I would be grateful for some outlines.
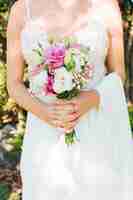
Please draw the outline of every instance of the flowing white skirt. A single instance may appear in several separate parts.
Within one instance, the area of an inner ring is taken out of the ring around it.
[[[23,187],[22,188],[22,194],[23,200],[105,200],[133,200],[133,141],[131,135],[131,128],[129,123],[129,119],[126,101],[123,86],[120,77],[114,72],[104,77],[100,84],[95,87],[99,92],[101,96],[100,110],[98,111],[93,108],[87,114],[83,116],[76,128],[80,138],[81,139],[71,146],[67,146],[64,141],[64,135],[59,136],[59,132],[45,123],[30,112],[28,112],[28,115],[26,127],[26,133],[24,136],[20,166]]]

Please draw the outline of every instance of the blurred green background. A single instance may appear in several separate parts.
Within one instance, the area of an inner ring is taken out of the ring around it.
[[[25,127],[27,114],[25,110],[24,110],[11,99],[9,97],[6,86],[6,28],[9,14],[11,5],[16,1],[6,0],[0,0],[0,200],[21,200],[21,182],[19,166],[20,159],[21,153],[21,149]],[[124,2],[120,1],[121,10],[123,18],[124,37],[125,51],[126,77],[127,77],[124,88],[128,106],[131,126],[133,132],[133,4],[131,0],[125,0]],[[27,86],[29,81],[26,79],[27,67],[25,66],[24,84]]]

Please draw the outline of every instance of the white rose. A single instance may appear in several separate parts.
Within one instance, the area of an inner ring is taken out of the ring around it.
[[[36,75],[35,74],[32,78],[31,76],[31,80],[30,83],[31,81],[31,86],[34,91],[34,92],[38,92],[41,88],[43,85],[44,84],[47,82],[47,72],[44,70],[42,71]]]
[[[25,59],[26,59],[28,64],[31,66],[35,66],[42,63],[43,61],[43,57],[38,54],[37,52],[33,51],[26,50],[28,51],[25,53]]]
[[[70,91],[73,87],[73,80],[72,82],[73,77],[72,73],[67,71],[64,67],[62,67],[55,70],[55,76],[53,88],[56,93],[58,93],[58,94],[67,90]]]

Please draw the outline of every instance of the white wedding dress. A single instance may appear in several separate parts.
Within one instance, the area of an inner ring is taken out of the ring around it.
[[[90,47],[91,51],[90,59],[95,68],[93,79],[88,85],[88,90],[95,88],[98,90],[101,98],[99,111],[93,108],[83,116],[78,124],[75,128],[79,135],[80,140],[68,148],[64,141],[64,135],[59,135],[59,131],[49,125],[30,112],[28,112],[26,127],[22,148],[22,152],[20,166],[22,181],[23,186],[22,191],[23,200],[103,200],[133,200],[133,141],[131,135],[131,128],[129,123],[129,119],[127,107],[123,86],[120,78],[115,71],[107,75],[106,72],[105,60],[108,49],[108,40],[106,27],[98,15],[92,14],[89,18],[87,27],[74,33],[74,34],[83,45],[87,45]],[[22,52],[30,70],[36,63],[36,58],[32,51],[33,48],[36,47],[38,40],[43,46],[47,45],[47,34],[42,28],[43,22],[41,18],[37,18],[33,20],[29,19],[21,33]],[[45,101],[44,97],[38,94],[38,98]],[[30,81],[30,88],[35,86]]]

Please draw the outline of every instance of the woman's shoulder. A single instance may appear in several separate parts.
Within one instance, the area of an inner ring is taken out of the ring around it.
[[[114,41],[119,41],[122,36],[123,38],[123,23],[120,9],[118,0],[91,0],[94,1],[94,8],[93,6],[94,17],[98,19],[103,25],[104,26],[108,36],[110,43],[112,40],[113,37]]]
[[[15,1],[10,8],[10,9],[9,13],[13,13],[17,14],[15,15],[20,14],[19,16],[20,16],[22,12],[23,15],[25,5],[24,1],[25,2],[24,0],[17,0],[19,1]]]
[[[122,23],[121,14],[118,0],[91,0],[94,1],[94,5],[95,15],[96,15],[105,23],[107,27],[121,25]]]
[[[107,15],[107,11],[113,9],[114,11],[118,10],[116,11],[120,10],[119,1],[120,0],[92,0],[94,7],[93,5],[94,9],[101,11],[100,10],[104,11],[102,10],[104,10]],[[110,13],[109,11],[108,15]]]
[[[13,28],[21,29],[23,26],[25,22],[26,11],[25,6],[24,0],[19,0],[15,2],[14,2],[12,6],[10,7],[9,14],[8,22],[8,26],[11,26]]]
[[[99,7],[100,5],[100,7],[105,6],[111,6],[112,5],[117,7],[119,4],[119,0],[92,0],[92,1],[94,5]]]

